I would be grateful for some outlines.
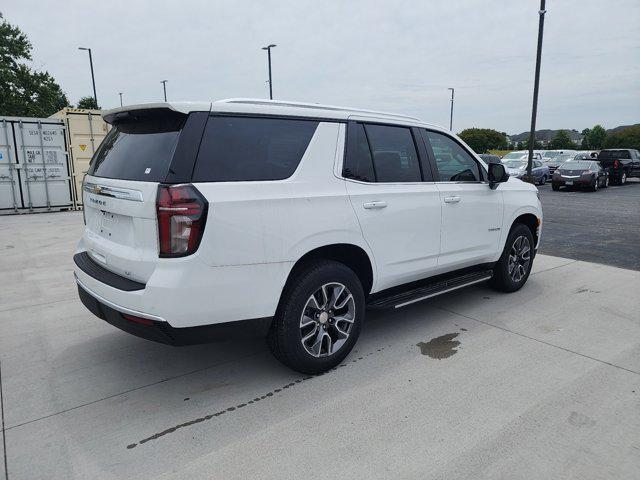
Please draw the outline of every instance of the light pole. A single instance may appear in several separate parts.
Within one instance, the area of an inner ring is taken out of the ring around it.
[[[526,180],[533,183],[532,170],[533,152],[535,144],[535,135],[537,108],[539,87],[539,82],[541,59],[543,35],[544,19],[546,11],[545,6],[546,0],[541,0],[539,12],[539,22],[538,37],[536,61],[534,87],[533,98],[533,102],[531,122],[531,128],[529,138],[529,153],[528,158]]]
[[[164,100],[165,102],[167,101],[166,86],[167,80],[161,80],[163,81],[159,82],[163,84]]]
[[[123,105],[123,93],[121,92],[119,92],[120,102],[121,108]]]
[[[272,86],[272,77],[271,56],[271,48],[273,48],[277,46],[275,44],[271,44],[265,47],[262,47],[262,49],[267,51],[268,57],[268,67],[269,81],[268,79],[269,87],[269,97],[272,101],[273,97]]]
[[[449,88],[447,89],[451,91],[451,97],[450,120],[450,131],[452,131],[453,112],[454,104],[454,88]]]
[[[79,50],[83,50],[88,51],[89,55],[91,73],[93,89],[94,96],[94,100],[96,105],[96,108],[98,108],[98,104],[96,90],[94,72],[92,60],[92,53],[91,48],[82,47],[78,47]]]

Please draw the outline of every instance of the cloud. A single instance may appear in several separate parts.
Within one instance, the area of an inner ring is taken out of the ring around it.
[[[169,100],[205,100],[229,97],[267,97],[266,54],[259,48],[271,42],[278,45],[273,51],[273,85],[275,98],[336,104],[409,113],[432,123],[448,125],[450,87],[456,87],[454,129],[479,125],[513,133],[527,130],[530,117],[538,15],[536,1],[471,0],[445,1],[235,1],[231,2],[189,1],[162,2],[148,0],[99,2],[65,1],[35,11],[29,1],[5,0],[2,7],[6,19],[24,29],[34,45],[34,67],[49,69],[74,102],[92,91],[86,52],[77,51],[79,45],[93,48],[99,102],[107,108],[119,105],[118,92],[123,92],[126,104],[162,100],[162,80],[166,78]],[[640,5],[636,0],[611,0],[606,3],[567,0],[547,3],[538,125],[542,128],[583,128],[600,122],[608,127],[637,122],[640,109],[640,37],[637,33]]]

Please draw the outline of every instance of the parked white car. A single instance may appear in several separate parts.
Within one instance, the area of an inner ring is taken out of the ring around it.
[[[527,151],[514,151],[506,154],[501,158],[503,162],[511,160],[528,160],[529,152]],[[534,151],[533,156],[533,160],[542,160],[542,155],[540,152]]]
[[[363,326],[366,308],[397,308],[486,280],[501,291],[517,291],[527,280],[540,239],[542,211],[535,187],[507,175],[502,164],[485,165],[463,141],[448,131],[406,116],[328,106],[239,99],[208,103],[163,103],[117,108],[102,115],[114,127],[96,152],[83,185],[86,227],[74,258],[79,297],[94,314],[119,328],[141,337],[170,344],[202,342],[237,331],[262,330],[278,360],[297,370],[314,374],[334,367],[349,354]]]

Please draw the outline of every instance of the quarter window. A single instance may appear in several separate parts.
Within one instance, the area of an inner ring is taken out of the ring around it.
[[[370,150],[366,135],[362,124],[353,123],[348,126],[347,150],[343,170],[344,177],[366,182],[375,182],[375,174]]]
[[[466,181],[473,182],[481,180],[480,170],[476,161],[473,157],[456,142],[451,138],[445,135],[430,131],[425,132],[431,146],[435,159],[440,181],[464,182]]]
[[[310,142],[318,125],[317,121],[285,119],[213,116],[208,121],[194,170],[193,181],[216,181],[220,182],[237,181],[281,180],[290,177],[296,169]]]

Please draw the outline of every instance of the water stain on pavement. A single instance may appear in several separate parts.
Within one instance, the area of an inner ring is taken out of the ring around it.
[[[422,342],[417,344],[422,354],[434,359],[443,359],[448,358],[457,353],[457,348],[460,344],[460,341],[454,339],[460,334],[458,333],[449,333],[432,339],[426,343]]]

